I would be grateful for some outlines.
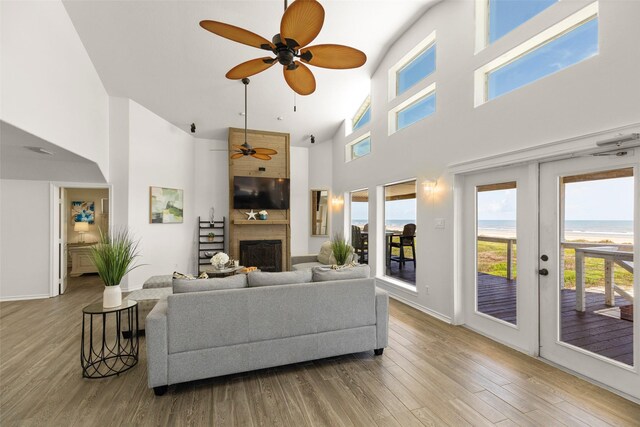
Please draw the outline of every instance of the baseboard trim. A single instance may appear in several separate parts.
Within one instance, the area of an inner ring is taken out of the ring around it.
[[[19,301],[29,300],[42,299],[50,298],[50,294],[39,294],[35,295],[22,295],[6,297],[0,297],[0,302]]]
[[[428,315],[446,323],[452,324],[452,320],[451,318],[433,310],[411,301],[404,298],[400,296],[389,293],[389,297],[394,299],[402,303],[420,311]]]

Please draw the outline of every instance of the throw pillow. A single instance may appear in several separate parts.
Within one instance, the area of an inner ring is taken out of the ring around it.
[[[366,264],[360,264],[355,266],[335,269],[331,267],[316,267],[312,268],[312,282],[318,282],[366,278],[370,277],[370,267]]]
[[[247,277],[243,274],[237,274],[235,275],[222,278],[200,279],[189,279],[179,278],[173,279],[173,293],[200,292],[217,290],[247,288]]]
[[[299,270],[301,271],[281,272],[259,272],[257,271],[248,273],[248,283],[249,287],[269,286],[282,285],[305,283],[311,282],[311,270]]]
[[[174,272],[172,277],[175,279],[196,280],[195,276],[191,274],[185,274],[177,272]],[[206,279],[208,278],[208,274],[206,272],[202,272],[197,278],[198,279]]]
[[[333,253],[331,241],[327,241],[322,244],[320,251],[317,257],[318,261],[319,262],[325,265],[336,265],[337,262]],[[357,261],[357,256],[355,253],[354,248],[350,246],[351,248],[351,255],[347,258],[346,263],[347,264]]]

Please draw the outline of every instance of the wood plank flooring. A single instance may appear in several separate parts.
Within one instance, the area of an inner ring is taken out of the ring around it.
[[[65,296],[44,300],[0,303],[0,426],[117,426],[121,425],[166,426],[353,426],[487,426],[578,426],[637,426],[640,419],[640,406],[463,328],[448,325],[395,301],[391,301],[390,344],[380,358],[369,352],[171,386],[165,396],[157,397],[147,388],[145,344],[141,337],[140,364],[122,376],[99,380],[82,379],[79,361],[81,306],[100,301],[102,289],[94,277],[83,277]]]
[[[562,302],[562,318],[561,325],[562,341],[629,365],[633,365],[633,322],[595,313],[595,311],[606,309],[604,293],[586,291],[586,312],[579,312],[575,311],[575,290],[569,289],[563,289],[561,294]],[[516,325],[516,281],[493,275],[482,273],[478,273],[478,311]],[[616,307],[625,306],[630,304],[622,297],[616,295]]]

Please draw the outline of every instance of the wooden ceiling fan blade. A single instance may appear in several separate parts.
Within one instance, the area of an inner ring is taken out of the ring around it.
[[[232,79],[236,80],[251,76],[263,71],[269,68],[274,65],[277,60],[273,58],[268,57],[264,57],[247,61],[236,66],[227,72],[226,76],[228,79]]]
[[[236,42],[258,48],[272,51],[275,47],[270,41],[256,34],[242,28],[220,22],[208,20],[204,20],[199,23],[202,28],[220,36]]]
[[[361,66],[366,62],[367,58],[365,54],[359,50],[348,46],[333,44],[322,44],[308,47],[300,50],[300,59],[306,63],[319,67],[334,69],[346,69],[357,68]]]
[[[273,155],[277,154],[277,151],[272,149],[264,148],[254,148],[255,153],[260,154],[271,155]]]
[[[238,159],[244,157],[244,154],[240,153],[236,153],[236,154],[231,155],[231,159]]]
[[[255,153],[250,155],[253,157],[262,160],[271,160],[271,158],[269,155],[263,154]]]
[[[314,40],[319,33],[323,25],[325,13],[324,9],[318,1],[314,0],[296,0],[287,8],[281,20],[280,35],[283,40],[288,39],[287,45],[291,48],[304,47]]]
[[[290,70],[285,66],[283,67],[284,73],[284,77],[288,85],[297,93],[301,95],[308,95],[314,92],[316,88],[316,81],[310,69],[300,62],[296,62],[297,68]]]

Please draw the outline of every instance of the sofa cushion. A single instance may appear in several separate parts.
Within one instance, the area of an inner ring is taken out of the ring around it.
[[[312,282],[318,282],[355,279],[366,278],[370,277],[370,267],[366,264],[360,264],[355,266],[336,269],[324,266],[320,267],[313,267],[311,271],[312,273]]]
[[[228,289],[247,288],[247,278],[245,274],[237,274],[232,276],[222,278],[200,279],[173,279],[173,294],[192,292],[198,292]]]
[[[307,262],[305,263],[301,263],[293,265],[292,266],[292,270],[295,271],[309,270],[309,271],[314,267],[322,266],[325,265],[318,262]]]
[[[306,283],[311,282],[311,270],[298,270],[300,271],[282,272],[261,272],[257,271],[248,273],[248,286],[250,287],[269,286],[282,285]]]
[[[333,256],[331,241],[327,241],[322,244],[317,258],[319,263],[326,265],[331,265],[336,263],[335,259]]]
[[[145,281],[143,285],[143,289],[161,288],[168,287],[172,287],[172,275],[157,275],[151,277]]]

